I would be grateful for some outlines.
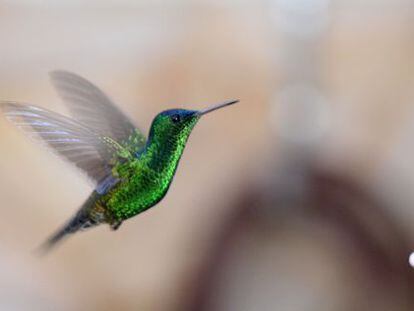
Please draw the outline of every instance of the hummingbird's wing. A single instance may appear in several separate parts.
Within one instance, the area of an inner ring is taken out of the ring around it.
[[[85,124],[92,129],[106,136],[110,137],[127,148],[133,153],[137,152],[145,146],[146,141],[145,137],[142,133],[125,114],[121,112],[103,91],[87,80],[73,73],[59,70],[50,73],[51,80],[57,91],[64,101],[74,118],[81,123]]]
[[[99,188],[107,190],[116,183],[116,179],[113,175],[112,169],[117,162],[118,164],[120,159],[131,157],[129,151],[124,148],[114,140],[95,131],[87,126],[69,118],[45,109],[34,106],[12,102],[0,102],[0,108],[8,119],[31,136],[31,137],[47,144],[54,151],[65,159],[74,164],[85,173]]]

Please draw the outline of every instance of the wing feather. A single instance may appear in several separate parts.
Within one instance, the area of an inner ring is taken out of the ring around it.
[[[53,84],[64,101],[75,119],[69,118],[45,109],[34,106],[12,102],[0,102],[0,108],[9,120],[26,132],[29,136],[47,145],[56,153],[75,165],[89,177],[96,184],[98,193],[105,193],[119,181],[113,174],[114,163],[120,163],[114,160],[127,158],[139,151],[145,146],[146,140],[144,135],[134,125],[113,103],[104,92],[87,80],[73,73],[65,71],[55,71],[50,74]]]
[[[47,144],[54,151],[65,159],[74,164],[80,169],[87,174],[88,177],[94,181],[96,185],[108,178],[111,174],[111,163],[116,153],[112,146],[107,144],[103,136],[90,128],[74,120],[45,109],[30,105],[21,104],[13,102],[2,102],[0,106],[1,109],[9,120],[27,133],[33,138]]]
[[[57,91],[68,107],[71,113],[75,119],[105,136],[109,137],[121,144],[127,144],[130,140],[135,142],[134,146],[126,146],[133,152],[137,152],[145,146],[146,139],[129,118],[111,101],[107,95],[92,83],[76,74],[66,71],[58,70],[50,73],[51,80]]]

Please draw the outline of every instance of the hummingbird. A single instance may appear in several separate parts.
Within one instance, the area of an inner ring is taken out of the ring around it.
[[[227,101],[202,110],[171,109],[158,113],[153,120],[147,138],[121,110],[117,108],[107,95],[91,82],[74,73],[59,70],[50,73],[51,81],[73,117],[73,119],[37,106],[13,102],[0,102],[0,108],[7,118],[31,137],[41,142],[61,157],[74,165],[94,183],[94,190],[73,216],[47,240],[42,244],[41,249],[48,251],[64,238],[71,234],[102,224],[107,224],[116,231],[124,221],[145,211],[159,203],[167,193],[174,176],[188,139],[194,127],[203,115],[238,102],[238,100]]]

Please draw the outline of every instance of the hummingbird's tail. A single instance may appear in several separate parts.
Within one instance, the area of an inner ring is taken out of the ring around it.
[[[89,212],[91,207],[95,202],[95,196],[91,195],[88,199],[82,206],[76,214],[62,227],[58,230],[42,244],[40,246],[37,250],[40,254],[46,254],[52,249],[68,235],[76,232],[80,230],[83,230],[88,228],[100,224],[92,219]]]

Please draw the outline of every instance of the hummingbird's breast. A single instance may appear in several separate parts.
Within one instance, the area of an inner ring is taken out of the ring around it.
[[[106,197],[106,205],[115,220],[124,220],[140,213],[148,209],[158,203],[166,194],[173,179],[180,159],[184,150],[190,129],[183,134],[177,135],[153,135],[150,139],[142,153],[132,160],[125,164],[125,168],[121,177],[121,181],[115,187]]]
[[[151,158],[149,155],[144,153],[138,158],[127,164],[128,168],[128,172],[114,188],[106,196],[106,205],[115,220],[124,220],[134,216],[146,210],[155,205],[164,198],[174,177],[178,162],[180,157],[172,155],[161,157],[157,157],[158,159],[154,160],[154,153]]]

